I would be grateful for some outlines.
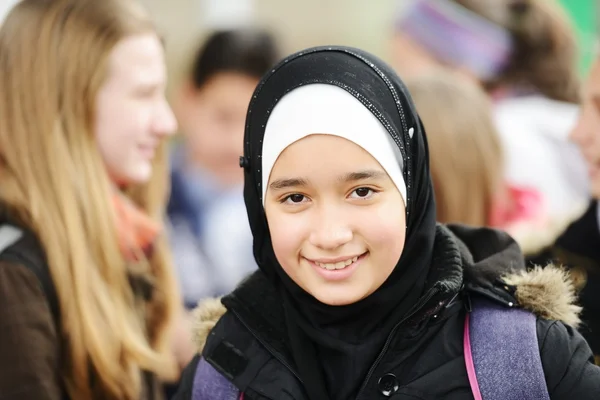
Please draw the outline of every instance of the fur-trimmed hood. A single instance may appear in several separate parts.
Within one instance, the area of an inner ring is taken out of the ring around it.
[[[507,304],[514,298],[519,306],[534,313],[540,318],[559,321],[576,328],[580,322],[579,315],[582,309],[577,305],[574,285],[568,272],[553,265],[549,265],[544,268],[538,266],[529,271],[525,270],[523,257],[517,245],[508,235],[489,229],[475,229],[462,226],[452,226],[446,227],[438,226],[439,241],[450,241],[459,251],[462,276],[457,278],[456,273],[447,274],[441,285],[449,290],[464,286],[464,290],[478,293]],[[209,333],[218,321],[227,311],[220,298],[203,300],[193,312],[193,334],[195,343],[201,353]],[[257,277],[252,277],[243,283],[236,291],[243,291]],[[253,275],[261,275],[260,271]]]

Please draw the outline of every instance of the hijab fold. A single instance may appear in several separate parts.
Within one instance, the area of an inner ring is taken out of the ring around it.
[[[431,261],[435,234],[435,204],[429,171],[427,144],[422,125],[406,88],[399,78],[385,63],[368,53],[348,47],[319,47],[297,53],[280,62],[260,82],[251,101],[247,115],[244,144],[244,156],[241,163],[245,170],[244,196],[254,240],[254,254],[259,267],[281,294],[293,359],[295,366],[310,399],[318,400],[355,398],[368,371],[393,327],[403,318],[422,296]],[[298,286],[283,270],[275,257],[263,205],[263,191],[262,162],[263,140],[267,123],[273,109],[285,95],[299,87],[312,84],[328,84],[342,88],[360,101],[384,126],[401,157],[401,168],[406,188],[407,229],[404,250],[394,270],[381,287],[368,297],[354,304],[343,306],[331,306],[321,303]]]

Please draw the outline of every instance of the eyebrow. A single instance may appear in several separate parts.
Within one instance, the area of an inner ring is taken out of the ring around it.
[[[377,170],[366,170],[362,171],[351,172],[339,177],[338,182],[347,183],[371,179],[382,179],[386,174],[385,172]],[[293,187],[304,187],[308,186],[308,180],[303,178],[281,178],[273,181],[269,186],[270,190],[281,190]]]
[[[339,178],[339,181],[346,183],[353,182],[370,179],[380,179],[386,176],[385,172],[378,170],[366,170],[362,171],[353,172],[346,174]]]
[[[274,181],[269,185],[270,189],[275,190],[281,190],[286,189],[292,187],[303,187],[308,186],[308,181],[304,179],[300,178],[285,178],[281,179],[278,179]]]

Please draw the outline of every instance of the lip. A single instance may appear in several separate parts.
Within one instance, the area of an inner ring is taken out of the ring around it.
[[[357,261],[356,261],[342,269],[336,270],[328,270],[321,267],[316,264],[316,262],[320,262],[330,263],[344,261],[354,257],[340,257],[332,259],[324,259],[312,260],[305,258],[311,266],[324,280],[333,282],[338,281],[342,281],[350,278],[361,264],[364,259],[368,256],[369,252],[366,252],[357,257]],[[320,261],[322,260],[328,260],[326,261]]]
[[[356,257],[360,257],[366,253],[360,253],[362,254],[357,254],[349,256],[343,256],[335,258],[320,258],[316,259],[308,258],[306,259],[308,260],[315,263],[335,263],[345,261],[352,259]]]

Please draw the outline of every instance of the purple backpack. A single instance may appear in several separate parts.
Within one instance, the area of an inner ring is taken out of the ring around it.
[[[540,356],[537,335],[535,315],[522,309],[505,307],[476,296],[472,301],[473,311],[465,317],[464,341],[464,357],[470,384],[475,400],[550,400]],[[192,400],[243,400],[245,395],[201,357],[194,378]]]
[[[473,298],[473,311],[466,314],[464,334],[464,357],[470,384],[475,400],[550,400],[540,355],[537,336],[536,315],[523,309],[505,307],[482,298]]]

